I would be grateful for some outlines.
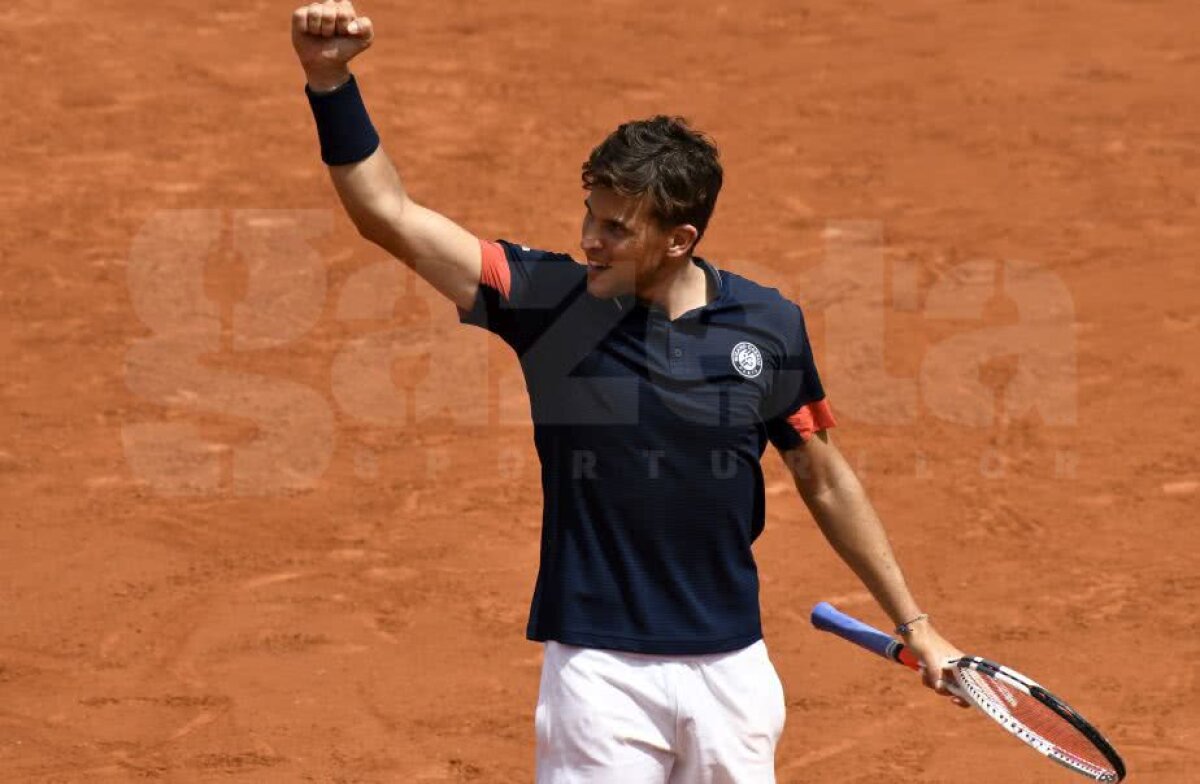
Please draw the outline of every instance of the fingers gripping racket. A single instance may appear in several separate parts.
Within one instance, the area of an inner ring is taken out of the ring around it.
[[[950,690],[978,708],[1015,736],[1050,759],[1093,780],[1104,782],[1120,782],[1125,776],[1125,767],[1119,755],[1097,730],[1068,705],[1025,676],[1010,669],[978,657],[964,657],[953,663],[957,684],[947,684]],[[916,670],[920,668],[918,660],[902,643],[883,632],[840,612],[823,601],[812,610],[812,623],[817,629],[829,632],[888,659]]]

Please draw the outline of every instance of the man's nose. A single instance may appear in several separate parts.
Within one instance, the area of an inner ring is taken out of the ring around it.
[[[580,245],[582,250],[586,252],[591,251],[599,250],[601,246],[601,243],[598,237],[594,234],[585,230],[582,232]]]

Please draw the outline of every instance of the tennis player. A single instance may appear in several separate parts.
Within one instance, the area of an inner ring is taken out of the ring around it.
[[[944,664],[962,654],[938,633],[911,594],[863,488],[828,435],[835,420],[818,377],[801,309],[778,293],[694,255],[716,204],[723,176],[715,145],[679,118],[661,117],[623,124],[593,150],[583,167],[582,265],[567,255],[479,238],[411,198],[379,141],[347,63],[374,43],[373,25],[347,2],[325,1],[296,10],[292,30],[326,163],[339,197],[362,236],[399,258],[457,306],[460,321],[491,330],[515,350],[527,383],[543,485],[542,555],[526,634],[546,646],[536,716],[538,783],[773,782],[775,748],[786,720],[783,691],[762,639],[756,568],[751,546],[765,524],[761,458],[769,441],[779,450],[805,503],[835,550],[858,575],[924,665],[924,683],[944,695]]]

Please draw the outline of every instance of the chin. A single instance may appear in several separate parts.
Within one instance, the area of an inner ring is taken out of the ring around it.
[[[589,294],[596,298],[605,299],[611,298],[615,295],[610,291],[610,287],[599,281],[589,280],[587,283],[587,290]]]

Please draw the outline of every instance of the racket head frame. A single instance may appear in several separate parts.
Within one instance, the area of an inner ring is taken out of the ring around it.
[[[1070,707],[1031,679],[1011,669],[977,656],[967,656],[946,665],[954,667],[954,678],[945,683],[947,690],[978,708],[1015,736],[1050,759],[1073,771],[1099,781],[1118,782],[1124,779],[1126,771],[1123,761],[1113,747],[1097,730]],[[1113,772],[1102,771],[1097,773],[1077,764],[1060,751],[1057,757],[1058,747],[1025,727],[1007,711],[998,707],[984,695],[976,693],[979,687],[969,683],[969,677],[962,674],[970,670],[977,671],[1029,695],[1081,733],[1110,762]],[[915,655],[901,642],[890,635],[838,610],[827,602],[819,602],[813,609],[810,620],[817,629],[831,633],[887,659],[919,671],[921,666]]]
[[[955,692],[970,702],[1016,737],[1053,761],[1076,772],[1102,782],[1121,782],[1125,777],[1126,771],[1124,763],[1117,751],[1097,729],[1067,704],[1032,679],[1012,669],[978,656],[965,656],[955,662],[957,681]],[[1096,771],[1091,763],[1080,761],[1014,718],[1010,713],[984,694],[958,671],[974,671],[986,676],[1006,687],[1017,689],[1040,703],[1084,736],[1108,762],[1114,772]]]

